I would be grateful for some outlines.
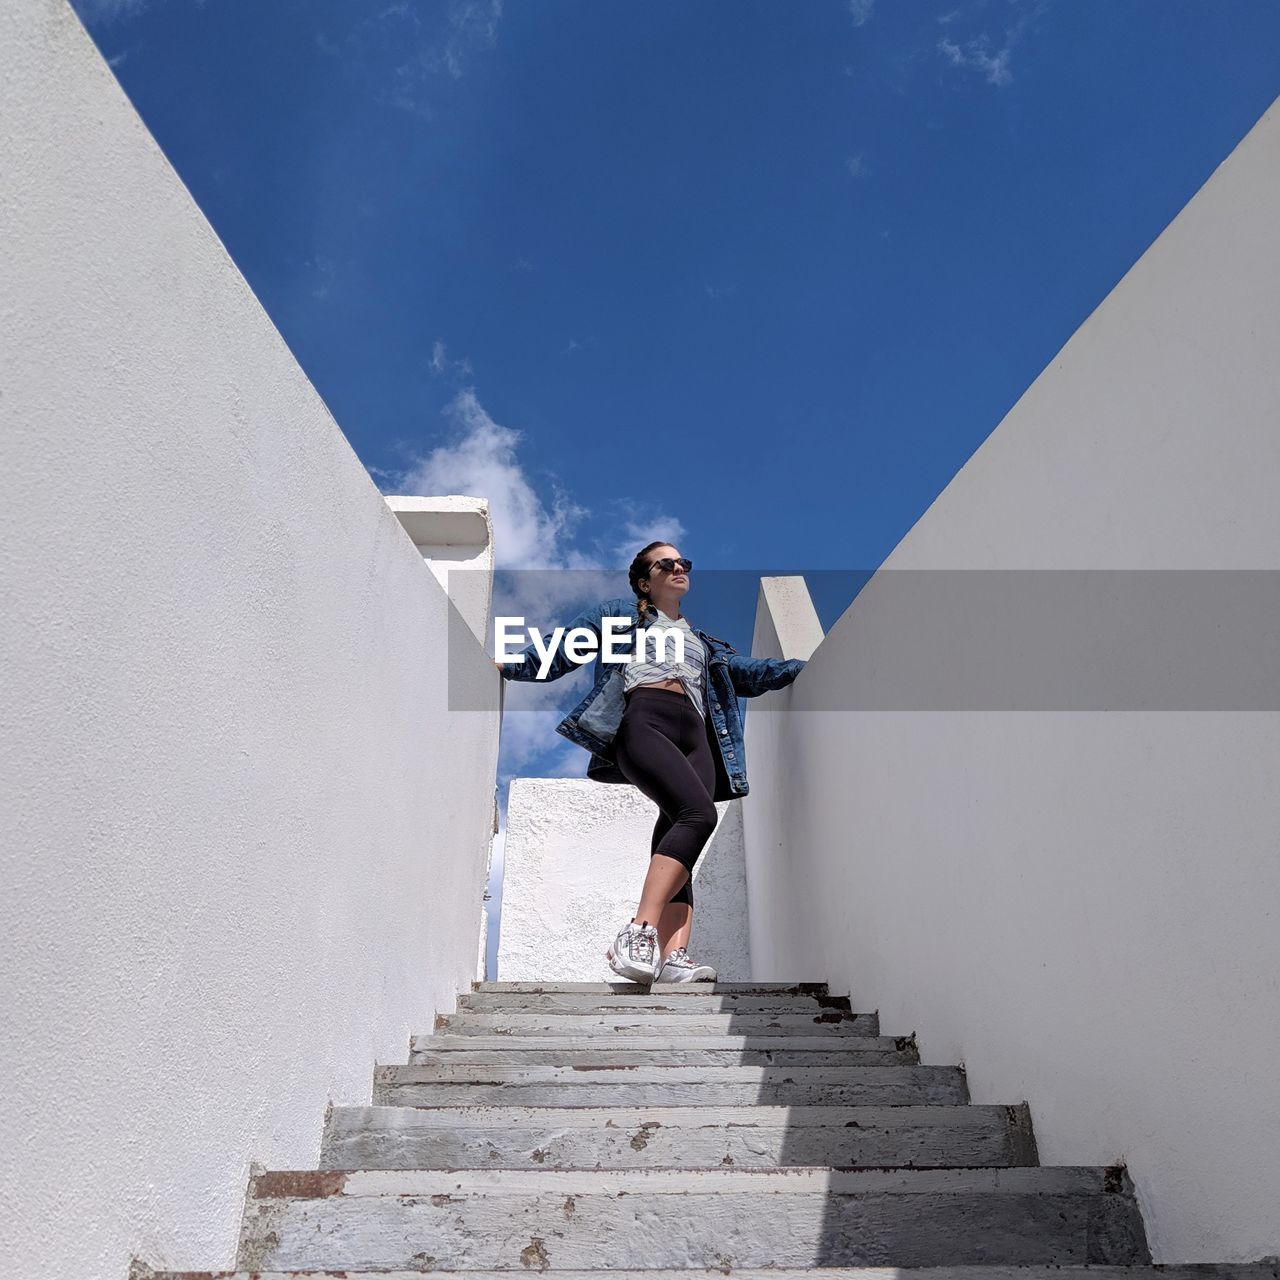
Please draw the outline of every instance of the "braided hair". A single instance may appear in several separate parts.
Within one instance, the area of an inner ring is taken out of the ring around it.
[[[640,580],[649,576],[650,562],[649,556],[656,548],[670,544],[660,540],[649,543],[636,555],[631,564],[628,573],[629,585],[637,597],[636,606],[642,622],[647,612],[656,610],[646,593],[641,590],[638,584]]]

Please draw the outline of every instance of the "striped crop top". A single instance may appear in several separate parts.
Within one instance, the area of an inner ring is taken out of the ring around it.
[[[705,647],[684,618],[671,619],[655,607],[653,619],[645,629],[637,632],[638,656],[624,666],[624,693],[642,685],[674,679],[679,680],[699,713],[705,718],[706,712],[705,690],[706,661]],[[678,639],[670,632],[678,632],[683,638],[683,662],[675,662]]]

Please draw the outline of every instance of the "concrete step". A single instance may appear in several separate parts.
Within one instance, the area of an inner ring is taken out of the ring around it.
[[[466,1048],[478,1050],[539,1050],[571,1052],[588,1048],[614,1052],[666,1052],[704,1050],[732,1051],[853,1053],[886,1052],[891,1048],[915,1046],[915,1038],[910,1036],[830,1036],[825,1032],[807,1036],[779,1036],[775,1031],[763,1036],[734,1036],[730,1034],[686,1035],[670,1037],[654,1032],[629,1034],[624,1038],[596,1032],[587,1036],[558,1036],[553,1031],[533,1034],[475,1032],[461,1036],[447,1032],[436,1032],[427,1036],[410,1037],[410,1060],[419,1053]]]
[[[237,1263],[243,1269],[401,1268],[413,1271],[483,1269],[515,1270],[699,1268],[726,1273],[741,1267],[878,1266],[984,1263],[1134,1264],[1151,1260],[1130,1183],[1123,1170],[1040,1168],[988,1170],[844,1170],[789,1168],[785,1169],[574,1171],[546,1170],[265,1172],[251,1179]]]
[[[842,1040],[791,1037],[741,1041],[728,1038],[682,1038],[677,1041],[639,1037],[527,1037],[474,1037],[432,1036],[413,1041],[422,1048],[411,1047],[409,1061],[415,1065],[479,1064],[490,1065],[636,1066],[653,1065],[695,1066],[764,1065],[818,1066],[915,1064],[920,1060],[915,1040],[880,1037],[846,1037]]]
[[[660,1012],[685,1014],[706,1013],[809,1016],[826,1009],[850,1012],[850,1003],[847,997],[748,994],[742,993],[691,993],[668,987],[649,992],[634,988],[632,993],[601,995],[585,993],[503,993],[481,992],[460,995],[457,1000],[457,1011],[604,1015],[618,1013]]]
[[[716,982],[710,983],[658,985],[661,992],[677,995],[690,995],[730,993],[776,995],[780,994],[822,996],[829,995],[828,983],[784,983]],[[547,993],[624,994],[636,992],[637,984],[621,981],[611,983],[595,982],[504,982],[472,981],[472,992],[543,994]]]
[[[1280,1280],[1280,1266],[1265,1264],[1207,1264],[1151,1266],[1009,1266],[989,1265],[906,1268],[841,1267],[732,1269],[733,1280]],[[421,1280],[422,1270],[262,1271],[174,1272],[140,1268],[130,1273],[130,1280],[361,1280]],[[665,1269],[640,1271],[641,1280],[701,1280],[727,1273],[724,1269]],[[557,1268],[555,1274],[567,1280],[617,1280],[619,1272],[602,1270],[569,1270]],[[512,1280],[513,1271],[471,1270],[462,1273],[470,1280]]]
[[[941,1066],[772,1067],[652,1068],[463,1067],[383,1065],[374,1068],[373,1103],[382,1105],[447,1107],[452,1106],[501,1105],[566,1107],[599,1106],[879,1105],[962,1104],[968,1101],[966,1078],[960,1068]]]
[[[995,1167],[1038,1163],[1027,1107],[974,1106],[800,1107],[759,1106],[698,1109],[695,1115],[683,1108],[464,1108],[437,1110],[383,1106],[334,1108],[329,1115],[322,1144],[321,1167],[350,1169],[503,1168],[687,1168],[825,1165],[844,1167]]]
[[[667,1038],[684,1035],[709,1036],[880,1036],[878,1014],[852,1014],[841,1010],[824,1009],[815,1014],[785,1015],[717,1013],[686,1014],[651,1011],[619,1012],[609,1015],[467,1011],[437,1016],[434,1030],[452,1035],[548,1035],[561,1036],[636,1035]]]

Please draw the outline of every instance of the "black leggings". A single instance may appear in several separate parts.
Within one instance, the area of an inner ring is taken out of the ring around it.
[[[640,685],[627,694],[625,711],[615,739],[617,764],[625,777],[660,808],[652,836],[651,855],[659,853],[678,860],[689,870],[690,878],[669,900],[673,903],[686,903],[692,908],[692,868],[716,827],[717,815],[712,798],[715,786],[715,767],[703,717],[684,691]]]

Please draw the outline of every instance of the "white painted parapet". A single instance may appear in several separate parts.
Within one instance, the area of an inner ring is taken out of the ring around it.
[[[481,645],[444,647],[453,607],[75,17],[63,0],[6,0],[0,21],[0,583],[6,611],[0,639],[0,974],[4,975],[0,1083],[9,1106],[0,1187],[0,1268],[7,1280],[123,1280],[132,1256],[180,1269],[232,1264],[251,1161],[282,1169],[316,1167],[325,1103],[369,1103],[375,1062],[404,1061],[410,1033],[426,1031],[475,975],[497,756],[499,679]]]
[[[510,784],[504,851],[503,894],[497,977],[503,981],[621,981],[605,963],[604,952],[622,925],[633,917],[648,864],[657,807],[633,786],[582,779],[515,778]],[[750,972],[740,801],[718,802],[719,824],[694,870],[694,926],[689,951],[699,962],[711,964],[725,981],[746,981]]]
[[[492,527],[488,499],[455,495],[433,497],[396,495],[384,498],[480,644],[487,645],[492,601],[493,567]]]
[[[753,656],[808,660],[823,638],[821,624],[803,576],[762,576],[759,591],[751,652]]]
[[[875,695],[904,652],[918,672],[948,671],[955,641],[946,610],[907,636],[893,626],[909,573],[989,570],[1280,570],[1280,107],[1274,105],[1055,358],[897,548],[817,648],[773,721],[747,719],[752,786],[746,829],[754,978],[824,978],[894,1033],[919,1032],[926,1062],[964,1062],[975,1103],[1029,1101],[1042,1162],[1129,1165],[1158,1262],[1249,1261],[1280,1252],[1280,875],[1280,714],[1264,699],[1255,710],[1025,710],[876,707]],[[1199,620],[1212,597],[1187,575],[1185,616]],[[1141,655],[1157,666],[1169,658],[1158,637]],[[1223,612],[1210,628],[1228,634],[1241,620]],[[1086,654],[1093,637],[1081,629],[1068,648]],[[939,591],[939,606],[965,594]]]

